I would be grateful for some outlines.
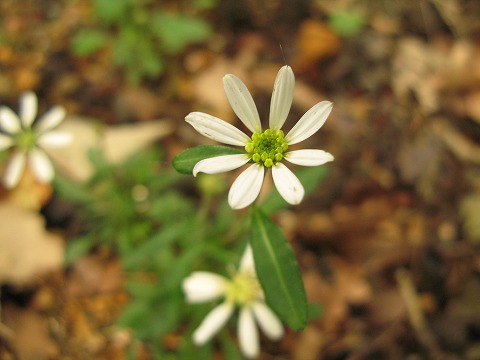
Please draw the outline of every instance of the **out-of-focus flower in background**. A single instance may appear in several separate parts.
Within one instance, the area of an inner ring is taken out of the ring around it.
[[[264,303],[264,294],[256,274],[251,248],[248,246],[243,255],[238,271],[229,279],[215,273],[199,271],[193,273],[183,281],[183,290],[189,303],[199,303],[224,298],[223,302],[217,306],[208,314],[200,325],[193,333],[194,344],[201,345],[209,341],[225,324],[231,316],[237,305],[240,310],[238,321],[238,333],[240,348],[245,357],[252,358],[258,356],[260,350],[259,343],[259,334],[255,322],[270,339],[277,340],[283,336],[284,332],[281,322],[269,307]]]
[[[38,103],[36,95],[32,92],[26,92],[21,95],[19,103],[19,113],[18,115],[8,107],[4,106],[0,107],[0,127],[2,131],[0,134],[0,150],[12,149],[11,155],[3,176],[3,182],[6,188],[12,188],[16,186],[22,177],[27,162],[39,182],[46,183],[50,182],[54,176],[54,169],[52,163],[43,149],[49,147],[53,148],[65,146],[71,142],[72,138],[71,134],[65,132],[52,130],[56,127],[64,120],[66,112],[64,108],[60,106],[55,106],[35,121],[38,108]]]

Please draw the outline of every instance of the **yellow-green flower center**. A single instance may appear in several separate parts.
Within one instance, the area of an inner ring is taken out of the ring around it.
[[[245,149],[255,163],[262,165],[268,168],[271,167],[282,160],[284,155],[288,148],[288,144],[284,138],[284,134],[282,130],[277,130],[273,131],[268,129],[261,133],[254,133],[250,141],[245,145]]]
[[[253,274],[242,272],[238,272],[240,273],[235,274],[231,282],[227,285],[226,295],[227,301],[233,302],[240,306],[244,306],[261,299],[262,295],[262,290],[257,278]]]
[[[20,150],[27,151],[34,147],[36,144],[38,135],[30,128],[25,128],[20,131],[15,137],[15,141],[16,145]]]

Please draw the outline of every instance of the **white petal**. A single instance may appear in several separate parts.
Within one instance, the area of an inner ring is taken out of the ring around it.
[[[9,136],[8,136],[1,134],[0,135],[0,151],[3,150],[4,150],[12,146],[14,143],[13,139]]]
[[[238,78],[232,74],[224,75],[223,82],[225,91],[230,104],[235,113],[238,117],[252,133],[257,132],[261,132],[261,125],[259,115],[256,106],[250,93],[244,83]]]
[[[255,302],[252,306],[253,312],[258,323],[263,332],[272,340],[277,340],[281,338],[284,333],[284,329],[279,319],[273,312],[265,303],[261,302]]]
[[[202,345],[208,341],[223,327],[226,322],[230,317],[232,313],[234,308],[233,304],[225,302],[214,308],[205,318],[198,328],[194,331],[193,336],[193,340],[196,345]]]
[[[251,204],[257,197],[260,192],[263,183],[264,173],[265,172],[264,167],[257,164],[253,164],[240,174],[231,186],[228,196],[229,205],[234,209],[241,209]]]
[[[37,108],[38,104],[36,95],[33,92],[29,91],[22,94],[20,98],[19,114],[19,118],[21,119],[22,124],[25,129],[31,127],[37,113]]]
[[[0,108],[0,125],[2,129],[12,134],[16,134],[20,131],[21,127],[20,119],[18,118],[17,114],[13,112],[10,108],[3,106],[1,107]]]
[[[193,112],[186,116],[185,120],[189,123],[201,134],[213,140],[226,144],[240,146],[245,146],[250,139],[248,136],[234,126],[223,120],[207,114],[199,112]]]
[[[276,78],[271,99],[269,121],[269,128],[273,130],[281,129],[287,117],[290,110],[293,99],[295,80],[295,78],[291,67],[286,65],[280,69]]]
[[[226,288],[228,281],[225,277],[213,273],[200,271],[198,272],[193,272],[190,276],[183,280],[182,285],[183,290],[189,303],[195,303],[214,300],[225,294]]]
[[[59,131],[49,131],[51,132],[44,133],[39,136],[37,140],[37,144],[43,147],[62,147],[67,145],[71,143],[73,139],[72,133],[63,132]]]
[[[314,106],[304,114],[300,120],[296,124],[285,137],[285,139],[289,145],[295,144],[302,141],[311,136],[315,133],[322,127],[329,115],[332,109],[333,105],[330,101],[322,101]]]
[[[302,201],[304,194],[304,189],[302,185],[296,176],[282,163],[278,163],[272,167],[272,174],[275,186],[282,197],[290,204],[294,205],[298,204]]]
[[[297,150],[285,153],[285,159],[290,162],[294,164],[305,166],[318,166],[334,160],[333,155],[327,152],[322,150],[310,149],[306,149],[302,150]]]
[[[247,307],[243,307],[240,312],[239,316],[238,325],[238,333],[240,348],[244,356],[248,358],[254,358],[258,356],[259,352],[259,338],[258,331],[256,327],[251,309]]]
[[[254,261],[252,250],[250,245],[247,245],[247,246],[242,256],[240,263],[239,270],[242,272],[251,272],[256,275]]]
[[[247,163],[249,161],[249,157],[245,154],[236,154],[232,155],[225,155],[208,158],[202,160],[197,163],[196,164],[193,169],[193,175],[196,176],[200,172],[211,174],[215,174],[230,171],[240,167]]]
[[[48,131],[54,128],[60,124],[64,120],[66,113],[65,109],[60,106],[55,106],[45,113],[42,117],[38,119],[35,125],[35,129],[39,132],[43,132]]]
[[[25,153],[20,151],[16,151],[11,157],[7,166],[4,176],[3,180],[5,187],[10,189],[16,186],[20,180],[20,179],[23,174],[25,166],[26,158]]]
[[[35,175],[40,182],[47,183],[53,179],[54,175],[54,171],[53,166],[50,160],[44,151],[43,151],[38,148],[34,148],[29,150],[27,154],[29,165],[32,169]]]

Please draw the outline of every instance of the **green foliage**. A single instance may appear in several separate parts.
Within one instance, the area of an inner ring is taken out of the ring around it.
[[[81,236],[68,242],[66,260],[70,264],[99,244],[108,247],[120,257],[126,277],[126,287],[132,297],[117,321],[119,325],[130,329],[135,340],[147,343],[155,359],[211,359],[215,348],[212,343],[198,348],[191,343],[191,334],[214,304],[192,305],[185,303],[181,282],[195,269],[225,274],[228,266],[237,263],[249,240],[253,251],[256,270],[268,304],[288,326],[296,330],[304,328],[309,318],[320,315],[321,308],[308,306],[300,270],[293,251],[281,229],[267,215],[288,205],[274,190],[261,207],[254,208],[243,217],[229,207],[224,195],[227,190],[225,184],[210,183],[211,179],[194,190],[185,178],[172,169],[165,169],[160,166],[164,161],[162,151],[154,149],[135,155],[120,165],[110,165],[99,151],[91,151],[90,160],[96,172],[86,184],[78,184],[57,176],[55,184],[58,194],[76,204],[84,226]],[[174,158],[173,165],[178,172],[190,175],[195,164],[201,159],[222,155],[243,153],[242,150],[224,146],[198,146],[186,150]],[[300,168],[297,173],[308,195],[326,175],[327,167]],[[222,331],[219,337],[220,347],[229,359],[239,359],[238,347],[227,331]],[[182,333],[183,339],[176,349],[164,349],[162,339],[172,333]],[[189,197],[184,194],[193,192],[200,197]]]
[[[107,25],[111,25],[117,22],[123,18],[128,15],[129,8],[133,5],[135,1],[129,0],[117,0],[113,1],[109,0],[96,0],[93,2],[94,12],[100,21]]]
[[[347,10],[339,10],[332,12],[329,16],[329,23],[332,28],[335,29],[338,34],[348,37],[356,35],[360,30],[364,27],[365,21],[363,14],[359,11],[355,9],[351,9]]]
[[[210,25],[201,16],[167,10],[159,4],[148,0],[139,1],[135,0],[92,0],[92,24],[79,30],[72,40],[71,47],[74,54],[80,56],[89,56],[101,49],[108,49],[115,64],[124,70],[127,80],[134,83],[144,79],[153,79],[163,74],[167,57],[180,54],[187,46],[206,40],[212,33]],[[216,5],[216,0],[204,1],[192,0],[187,9],[192,14]]]
[[[244,247],[246,234],[245,221],[237,218],[226,202],[212,203],[207,195],[201,193],[200,206],[197,199],[186,197],[178,186],[185,186],[185,178],[172,169],[163,169],[159,167],[163,160],[162,152],[157,149],[135,155],[122,164],[116,165],[108,164],[100,152],[90,152],[90,158],[95,170],[93,177],[85,184],[79,184],[60,177],[55,180],[56,191],[63,198],[77,204],[78,210],[77,218],[83,219],[84,228],[81,236],[67,242],[66,260],[69,265],[96,246],[101,245],[115,251],[120,257],[127,280],[126,287],[132,297],[118,320],[119,325],[131,329],[135,339],[146,342],[158,358],[188,358],[209,359],[213,356],[211,347],[205,346],[200,349],[192,344],[188,336],[174,356],[162,347],[160,339],[168,334],[178,331],[180,324],[189,323],[188,332],[192,332],[194,327],[198,325],[208,309],[204,306],[194,307],[186,303],[181,288],[182,281],[195,269],[200,269],[223,273],[226,265],[235,263]],[[220,210],[217,215],[212,215],[211,208],[214,204]]]
[[[191,43],[199,42],[207,38],[211,34],[211,30],[208,24],[202,20],[194,18],[189,16],[173,14],[158,13],[153,16],[152,21],[152,28],[155,35],[163,45],[164,50],[168,53],[178,53]]]
[[[317,319],[323,315],[325,311],[324,312],[324,307],[320,304],[314,304],[310,303],[308,307],[308,318],[309,322],[311,320],[313,321]]]
[[[209,9],[214,8],[217,4],[218,0],[193,0],[192,2],[194,7],[201,9]]]
[[[193,203],[183,197],[177,192],[171,191],[171,187],[179,180],[179,175],[172,171],[159,173],[158,165],[161,160],[161,154],[158,150],[137,154],[121,165],[111,165],[106,162],[101,154],[97,152],[93,152],[89,155],[96,170],[95,174],[85,185],[79,185],[58,177],[55,182],[56,188],[59,194],[81,206],[82,212],[78,215],[83,218],[88,227],[88,232],[74,241],[67,248],[67,261],[74,261],[76,257],[86,252],[92,247],[99,244],[106,245],[117,251],[127,264],[137,257],[140,250],[146,246],[153,247],[157,244],[167,241],[169,236],[173,236],[172,242],[178,234],[168,235],[173,232],[174,228],[165,228],[165,232],[157,233],[157,230],[168,224],[179,224],[184,220],[191,217],[195,212]]]
[[[73,39],[71,45],[76,55],[83,56],[87,56],[99,50],[104,47],[108,40],[108,36],[104,32],[93,29],[83,29],[79,31]]]
[[[300,270],[297,263],[295,255],[283,233],[280,228],[265,215],[260,209],[256,208],[252,215],[251,236],[250,241],[254,257],[257,274],[265,293],[266,301],[271,308],[276,311],[283,321],[284,321],[292,328],[296,330],[303,329],[307,322],[308,308]]]

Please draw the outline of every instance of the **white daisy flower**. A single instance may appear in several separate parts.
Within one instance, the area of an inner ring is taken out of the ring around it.
[[[51,109],[40,118],[34,122],[37,112],[37,96],[32,92],[24,92],[20,98],[19,115],[15,114],[11,109],[5,106],[0,107],[0,126],[3,132],[0,135],[0,150],[5,150],[13,147],[13,152],[4,174],[3,181],[4,185],[8,188],[12,188],[16,186],[20,180],[25,168],[25,164],[28,163],[37,179],[41,182],[48,183],[53,179],[54,173],[53,165],[42,148],[51,147],[59,147],[64,146],[71,142],[71,134],[51,130],[62,122],[65,116],[65,111],[63,107],[57,106]]]
[[[328,101],[323,101],[317,104],[304,114],[294,127],[285,136],[281,129],[285,122],[293,100],[294,84],[295,80],[292,69],[288,66],[283,66],[279,71],[276,78],[270,105],[269,128],[263,131],[257,109],[251,95],[242,81],[230,73],[223,78],[224,88],[229,102],[237,116],[252,133],[251,137],[225,121],[210,115],[199,112],[192,112],[184,118],[201,134],[211,139],[225,144],[245,147],[246,154],[226,155],[209,158],[199,161],[192,170],[195,177],[199,172],[211,174],[224,172],[239,168],[249,162],[253,163],[246,170],[242,172],[234,182],[229,192],[228,199],[230,206],[235,209],[241,209],[251,204],[257,197],[261,189],[266,169],[271,168],[274,183],[281,196],[289,203],[293,205],[300,203],[304,195],[304,189],[297,177],[282,163],[283,159],[294,164],[306,166],[318,166],[335,159],[331,154],[322,150],[309,149],[288,151],[289,146],[301,142],[316,133],[324,124],[332,109],[332,103]]]
[[[264,294],[256,275],[251,248],[248,246],[242,258],[238,272],[230,279],[224,277],[220,275],[208,272],[195,272],[183,281],[183,290],[189,303],[198,303],[222,298],[225,300],[210,312],[193,334],[194,344],[201,345],[207,342],[222,328],[238,306],[240,309],[238,321],[238,333],[241,352],[248,358],[258,357],[259,351],[259,335],[255,322],[270,339],[277,340],[283,336],[284,332],[281,322],[269,307],[264,303]]]

